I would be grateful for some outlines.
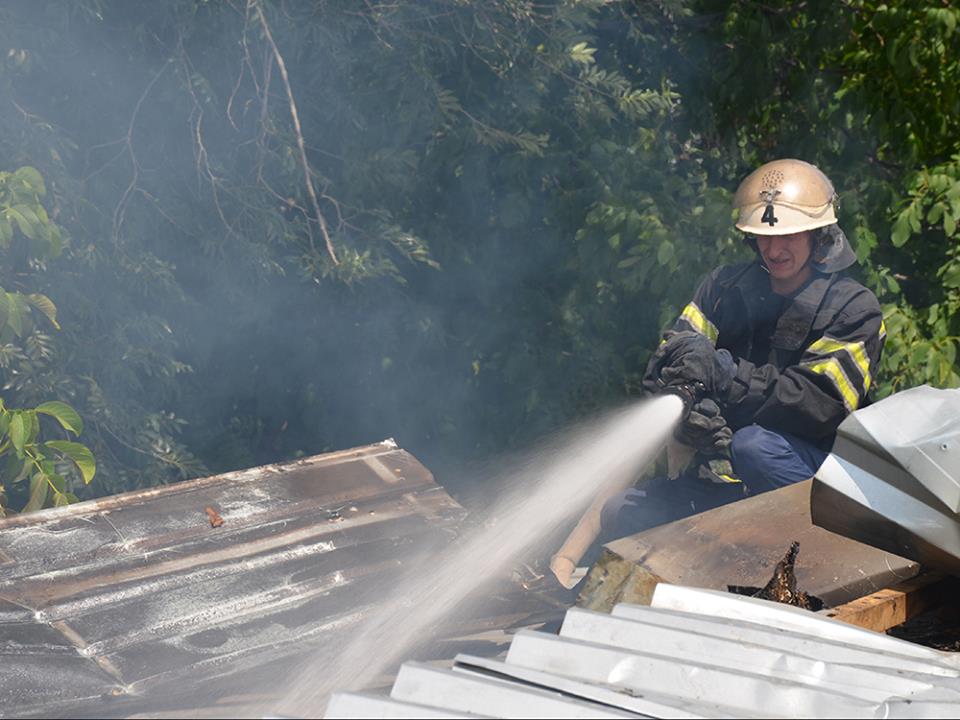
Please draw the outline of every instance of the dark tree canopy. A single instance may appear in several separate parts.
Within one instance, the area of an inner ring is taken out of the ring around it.
[[[100,469],[89,488],[71,479],[81,497],[137,488],[396,436],[456,489],[456,467],[515,446],[638,392],[640,374],[657,337],[710,267],[750,256],[732,227],[730,198],[740,179],[764,160],[796,156],[820,165],[839,189],[841,224],[857,246],[859,276],[883,301],[889,336],[878,394],[920,383],[957,386],[956,344],[960,317],[960,46],[957,11],[948,3],[807,2],[791,4],[670,0],[655,3],[555,0],[356,2],[349,0],[11,0],[0,5],[0,171],[38,172],[46,194],[31,196],[39,217],[16,220],[12,194],[0,194],[0,284],[8,292],[45,295],[55,303],[60,331],[39,320],[24,332],[0,335],[0,364],[7,407],[28,407],[59,399],[78,409]]]

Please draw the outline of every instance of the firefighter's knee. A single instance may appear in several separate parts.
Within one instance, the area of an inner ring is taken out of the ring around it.
[[[763,467],[770,454],[770,432],[755,424],[737,430],[733,435],[730,448],[732,461],[736,472],[740,476]]]
[[[734,471],[753,493],[759,493],[800,482],[811,477],[818,463],[812,466],[809,456],[819,454],[821,461],[823,454],[808,443],[755,425],[750,425],[735,432],[731,444],[731,457]]]

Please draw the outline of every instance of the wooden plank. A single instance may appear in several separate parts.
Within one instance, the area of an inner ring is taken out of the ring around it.
[[[910,580],[851,601],[841,605],[820,612],[827,617],[878,632],[883,632],[925,612],[944,604],[955,589],[955,581],[935,573],[925,573]]]
[[[919,564],[840,536],[813,525],[810,519],[810,480],[774,491],[768,492],[608,543],[599,562],[591,569],[576,605],[607,613],[618,602],[648,604],[657,582],[728,591],[729,586],[762,587],[771,579],[775,566],[794,540],[800,542],[800,553],[795,568],[799,589],[822,600],[825,607],[833,607],[914,577],[919,571]]]

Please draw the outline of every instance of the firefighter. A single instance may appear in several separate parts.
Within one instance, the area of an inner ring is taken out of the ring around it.
[[[717,268],[706,277],[650,361],[643,385],[652,394],[679,387],[693,390],[690,409],[674,437],[697,451],[699,459],[675,481],[659,478],[608,501],[602,515],[604,537],[618,537],[755,494],[811,478],[830,450],[838,424],[850,413],[867,403],[885,336],[881,307],[873,293],[843,272],[857,260],[835,217],[836,194],[830,180],[815,166],[796,159],[782,159],[762,165],[742,182],[733,201],[739,213],[736,225],[756,254],[754,261]]]

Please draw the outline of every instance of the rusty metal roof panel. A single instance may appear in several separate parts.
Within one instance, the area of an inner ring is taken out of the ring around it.
[[[334,648],[381,598],[383,586],[413,559],[447,544],[463,512],[413,456],[388,442],[53,509],[0,521],[0,715],[111,715],[182,710],[199,716],[254,712],[281,688],[277,679],[323,648]]]

